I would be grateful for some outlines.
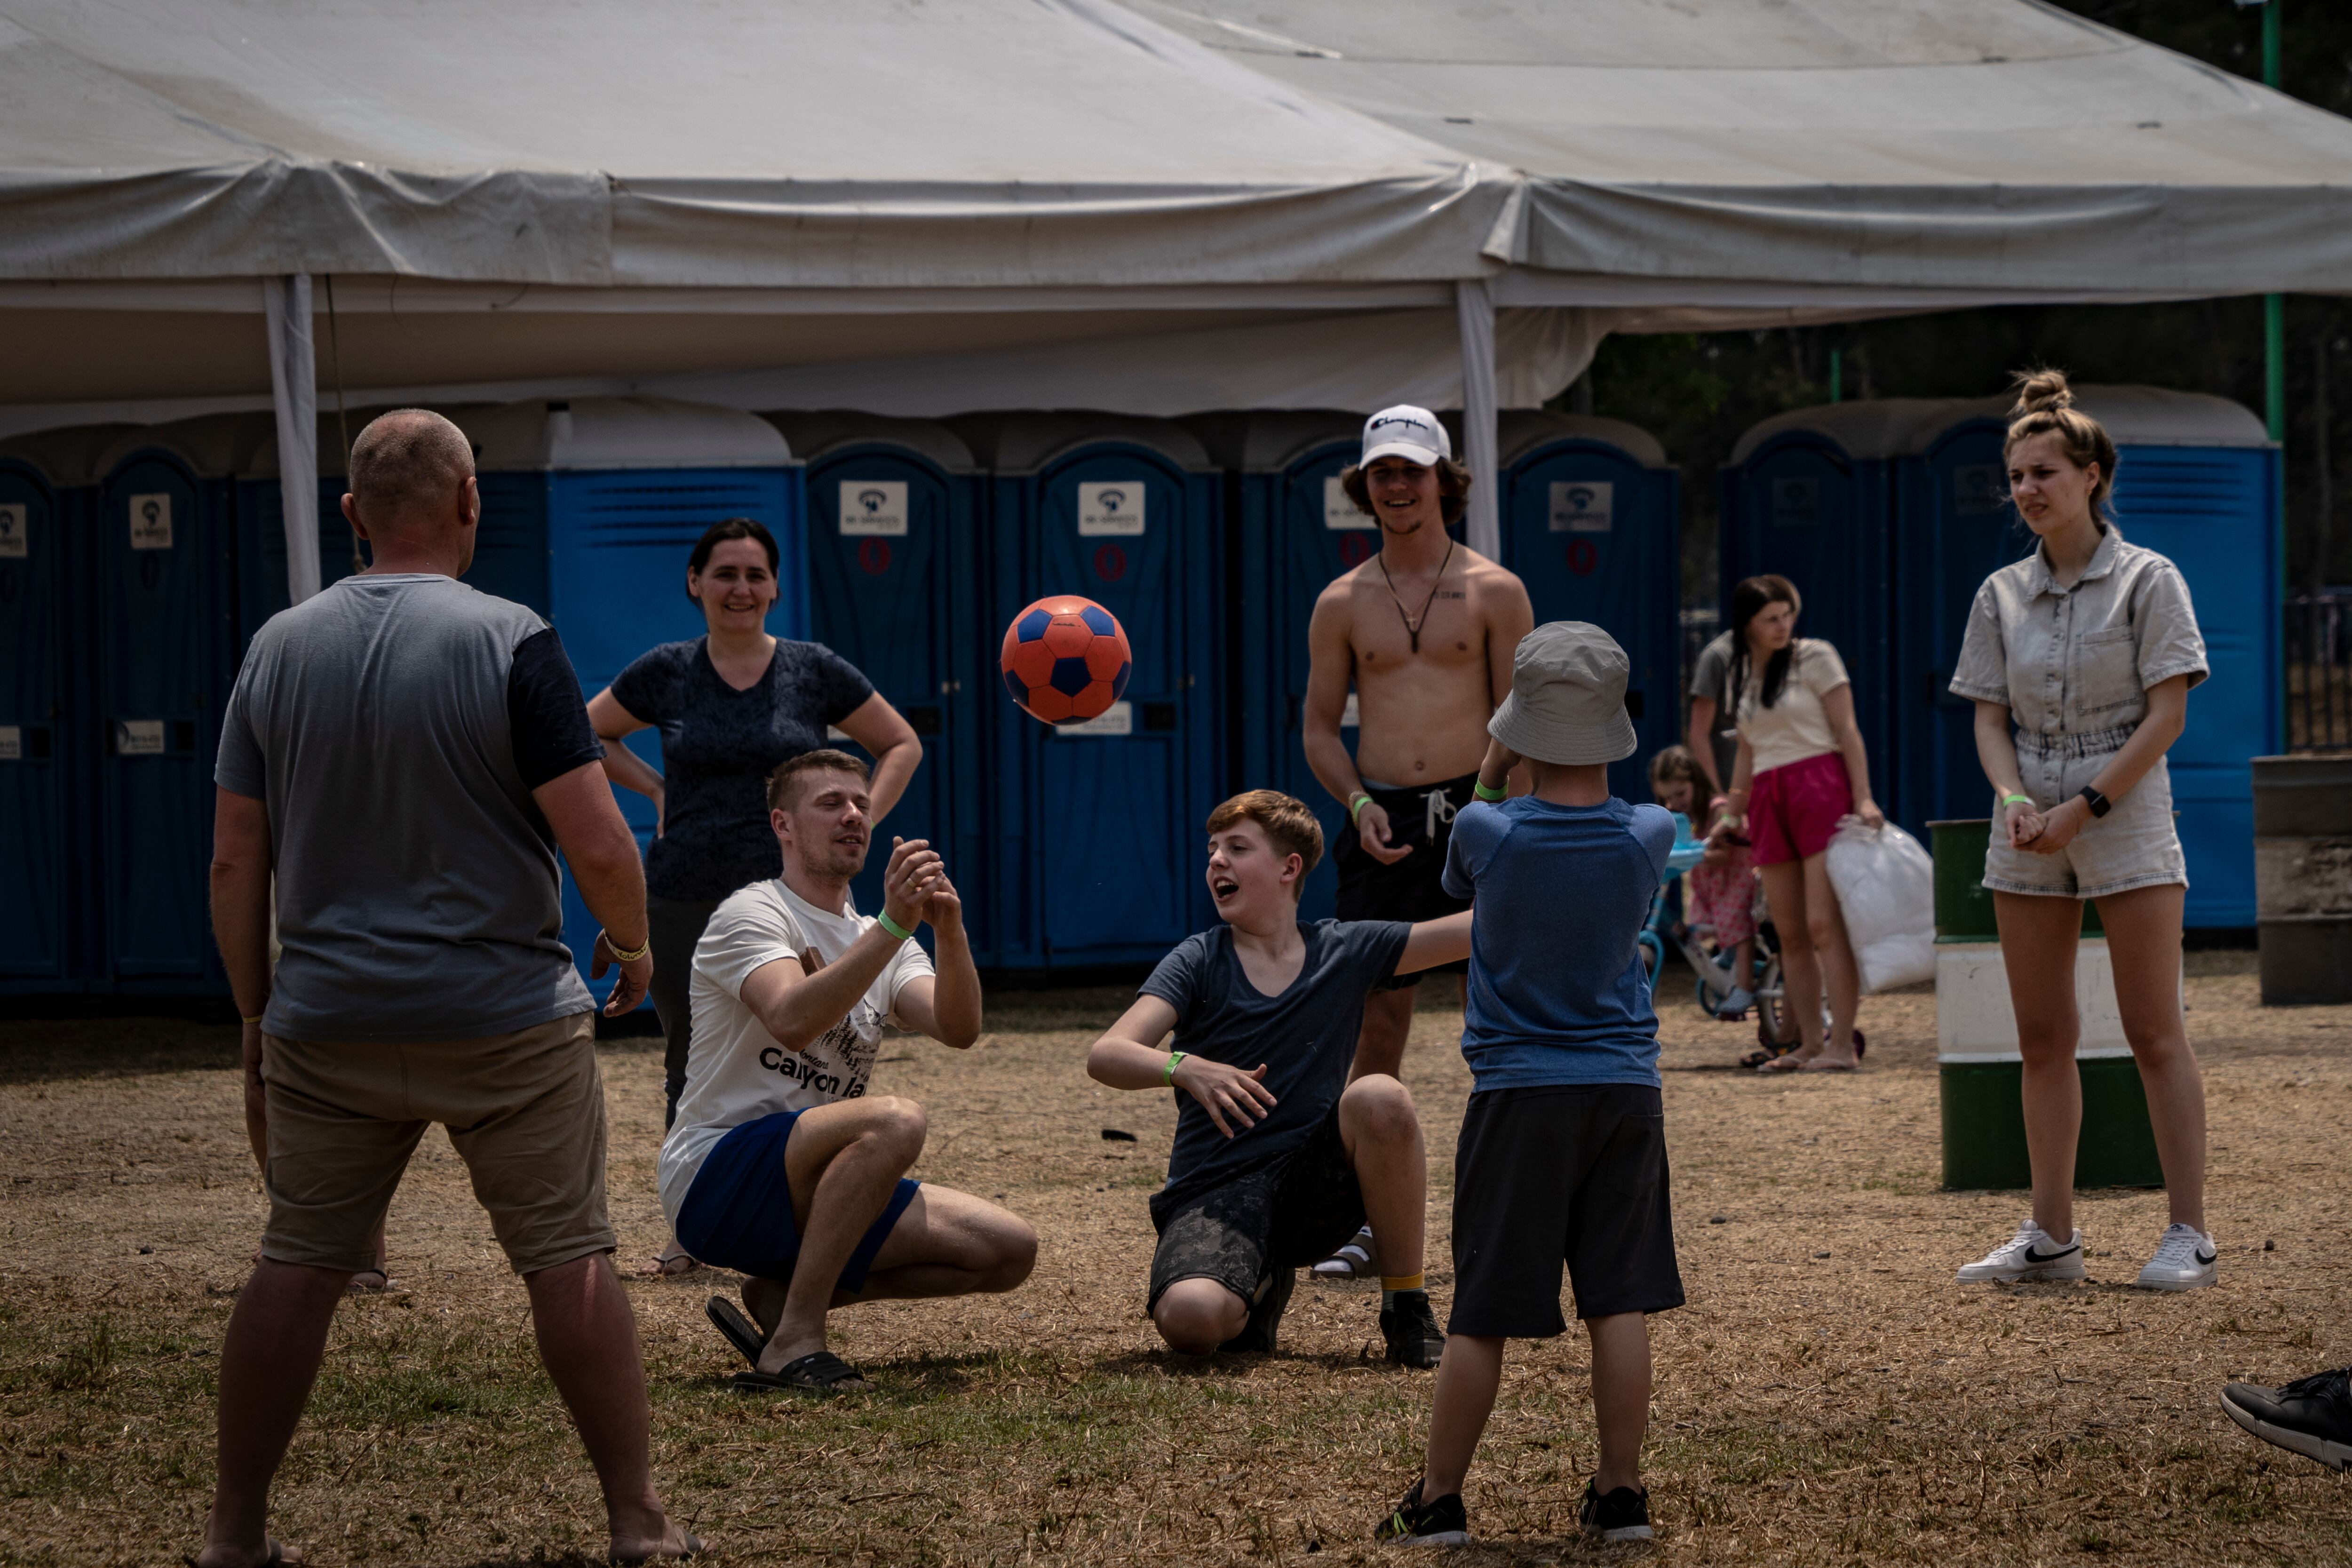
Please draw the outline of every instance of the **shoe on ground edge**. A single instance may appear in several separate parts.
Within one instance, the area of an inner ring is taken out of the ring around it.
[[[2064,1245],[2057,1243],[2029,1216],[2011,1239],[1977,1262],[1963,1266],[1955,1274],[1958,1282],[2020,1282],[2040,1280],[2079,1280],[2084,1277],[2081,1231],[2075,1230]]]
[[[2224,1388],[2220,1400],[2226,1414],[2242,1427],[2261,1439],[2305,1456],[2340,1472],[2352,1466],[2352,1369],[2337,1369],[2313,1374],[2275,1388],[2233,1383]]]
[[[1425,1504],[1422,1501],[1423,1481],[1416,1480],[1394,1510],[1375,1528],[1374,1541],[1381,1544],[1407,1546],[1455,1547],[1472,1544],[1464,1507],[1459,1493],[1450,1494]]]
[[[1382,1306],[1378,1320],[1386,1345],[1386,1360],[1391,1363],[1426,1370],[1438,1366],[1446,1338],[1435,1321],[1425,1290],[1397,1291],[1394,1308]]]
[[[2140,1271],[2135,1282],[2139,1288],[2164,1290],[2183,1290],[2211,1286],[2216,1282],[2218,1251],[2210,1237],[2185,1224],[2176,1223],[2169,1226],[2159,1241],[2156,1254]]]
[[[1219,1346],[1220,1352],[1270,1354],[1276,1352],[1278,1325],[1296,1287],[1296,1269],[1280,1267],[1274,1270],[1255,1304],[1252,1307],[1243,1331]]]
[[[1719,1020],[1734,1022],[1740,1021],[1756,1005],[1756,999],[1752,992],[1744,987],[1736,987],[1717,1004],[1715,1012]]]
[[[1646,1541],[1654,1538],[1648,1513],[1646,1490],[1622,1486],[1605,1495],[1598,1494],[1595,1483],[1589,1481],[1580,1511],[1580,1525],[1585,1533],[1610,1542]]]

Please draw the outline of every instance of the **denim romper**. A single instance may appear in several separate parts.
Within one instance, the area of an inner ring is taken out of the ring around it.
[[[2157,552],[2129,543],[2109,524],[2083,577],[2070,589],[2055,584],[2042,550],[1990,575],[1974,600],[1950,689],[1957,696],[2009,706],[2022,789],[2042,811],[2053,808],[2090,784],[2146,717],[2147,688],[2185,673],[2192,689],[2210,673],[2189,592],[2175,563]],[[2012,848],[1999,827],[2001,812],[1996,800],[1983,886],[1999,891],[2093,899],[2147,886],[2187,883],[2185,862],[2175,829],[2168,765],[2161,757],[2135,787],[2055,855]]]

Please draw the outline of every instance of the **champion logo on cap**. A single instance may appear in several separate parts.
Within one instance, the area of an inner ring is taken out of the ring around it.
[[[1359,466],[1366,466],[1381,456],[1396,456],[1423,466],[1433,466],[1439,459],[1452,458],[1450,436],[1431,411],[1413,405],[1395,405],[1370,416],[1364,427]]]

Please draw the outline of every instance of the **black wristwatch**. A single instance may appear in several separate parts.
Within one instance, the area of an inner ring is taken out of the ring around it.
[[[2078,792],[2079,797],[2084,801],[2095,818],[2104,818],[2111,811],[2111,802],[2095,787],[2087,785]]]

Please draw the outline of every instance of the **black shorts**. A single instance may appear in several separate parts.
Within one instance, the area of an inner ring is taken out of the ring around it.
[[[1392,864],[1384,864],[1366,852],[1353,831],[1339,832],[1333,848],[1339,880],[1336,914],[1342,921],[1379,920],[1414,922],[1436,919],[1470,909],[1470,900],[1453,899],[1441,885],[1454,814],[1475,799],[1475,773],[1433,785],[1402,789],[1365,787],[1389,816],[1391,847],[1411,846],[1413,852]],[[1444,972],[1466,973],[1466,959],[1381,980],[1374,990],[1405,989],[1417,985],[1425,974]]]
[[[1157,1194],[1150,1207],[1160,1236],[1150,1270],[1147,1312],[1178,1279],[1211,1278],[1253,1306],[1278,1269],[1293,1269],[1326,1258],[1356,1233],[1365,1218],[1361,1193],[1341,1135],[1337,1104],[1299,1146],[1263,1165],[1236,1173],[1218,1185],[1164,1205]]]
[[[1572,1282],[1580,1319],[1670,1310],[1685,1303],[1673,1237],[1661,1092],[1654,1087],[1619,1084],[1494,1089],[1472,1094],[1457,1142],[1452,1244],[1455,1278],[1448,1332],[1477,1337],[1535,1338],[1557,1336],[1566,1329],[1559,1300],[1562,1262]]]

